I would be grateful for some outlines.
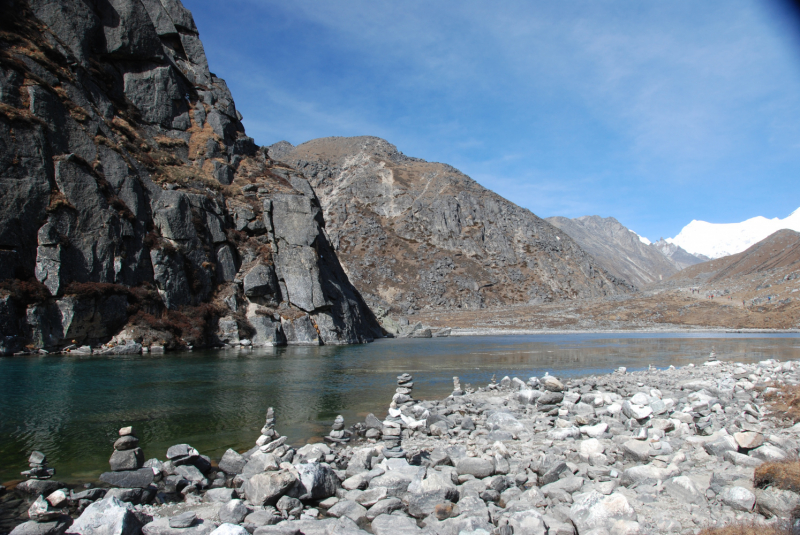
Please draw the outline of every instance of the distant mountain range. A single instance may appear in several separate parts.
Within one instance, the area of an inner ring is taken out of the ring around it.
[[[609,272],[640,288],[651,283],[668,278],[685,267],[703,262],[708,259],[693,255],[676,245],[661,240],[653,244],[624,226],[613,217],[604,218],[594,215],[572,219],[561,217],[551,217],[546,220],[566,233],[591,255]]]
[[[690,253],[704,255],[711,258],[718,258],[743,252],[752,245],[782,229],[800,231],[800,207],[787,217],[783,219],[777,218],[769,219],[759,216],[738,223],[718,224],[695,220],[686,225],[676,237],[667,239],[666,242],[680,246]]]

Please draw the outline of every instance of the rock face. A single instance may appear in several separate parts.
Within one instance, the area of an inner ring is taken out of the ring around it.
[[[0,352],[11,353],[27,345],[51,349],[73,344],[134,343],[172,347],[248,342],[263,345],[287,343],[352,343],[368,341],[381,334],[377,322],[349,281],[326,237],[320,202],[303,176],[274,162],[246,136],[226,82],[210,73],[191,13],[177,0],[152,1],[122,0],[93,4],[62,1],[14,0],[4,12],[0,42],[0,192],[6,201],[0,207]],[[316,331],[311,341],[306,333],[297,323]]]
[[[551,217],[546,220],[565,232],[579,244],[581,248],[590,254],[610,273],[638,287],[642,287],[653,282],[666,279],[687,265],[684,261],[680,265],[671,257],[682,258],[677,250],[672,251],[672,256],[668,256],[656,245],[642,242],[637,234],[624,226],[613,217],[603,218],[599,216],[584,216],[573,219],[562,217]],[[684,253],[695,260],[695,264],[703,261],[680,249]]]
[[[270,155],[303,173],[321,201],[327,223],[326,230],[350,278],[374,310],[404,313],[427,307],[474,308],[618,294],[630,291],[630,286],[607,273],[569,237],[540,218],[489,191],[450,166],[407,157],[388,142],[372,137],[318,139],[293,147],[284,141],[269,148]]]

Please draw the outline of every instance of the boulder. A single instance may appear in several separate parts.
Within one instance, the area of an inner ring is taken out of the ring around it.
[[[791,491],[770,487],[765,489],[756,489],[754,494],[756,498],[756,507],[759,512],[768,518],[774,516],[783,519],[787,519],[791,517],[793,512],[800,504],[800,495]]]
[[[240,524],[249,513],[248,509],[240,499],[233,499],[223,505],[220,509],[218,515],[220,522],[234,524]]]
[[[232,449],[228,449],[219,462],[219,468],[227,474],[234,475],[241,474],[244,467],[247,461],[241,454]]]
[[[734,433],[733,437],[740,448],[747,450],[753,449],[760,446],[764,443],[763,434],[756,432],[740,432]]]
[[[32,520],[18,525],[10,532],[10,535],[63,535],[73,521],[69,516],[64,515],[54,520],[46,522],[37,522]]]
[[[767,444],[765,444],[748,452],[748,455],[766,462],[781,461],[787,458],[786,452],[780,448]]]
[[[223,523],[213,531],[209,535],[250,535],[250,533],[243,527],[235,524],[229,523]]]
[[[629,401],[625,401],[622,405],[622,411],[625,416],[632,419],[641,420],[647,418],[653,414],[653,410],[649,406],[645,406],[634,404]]]
[[[755,495],[749,490],[741,486],[725,487],[718,497],[719,501],[737,510],[747,512],[752,511],[756,501]]]
[[[292,473],[286,470],[259,473],[246,480],[243,489],[245,495],[248,501],[255,505],[272,505],[294,485],[298,482],[298,478]]]
[[[373,519],[371,526],[373,535],[420,535],[422,531],[413,519],[409,517],[386,514],[382,514]]]
[[[120,501],[113,497],[100,500],[89,505],[68,529],[66,533],[73,533],[77,535],[136,535],[140,530],[142,525],[136,515],[135,510],[131,504]]]
[[[337,490],[342,484],[329,465],[323,463],[316,462],[312,463],[302,463],[295,466],[299,477],[296,484],[292,487],[288,493],[289,496],[305,501],[321,500],[329,497],[335,495]]]
[[[678,476],[667,481],[663,486],[669,495],[685,503],[694,504],[704,503],[706,499],[705,494],[700,491],[692,479],[687,476]]]
[[[464,457],[456,462],[455,467],[458,475],[472,475],[479,479],[482,479],[491,476],[494,472],[495,467],[492,461],[475,457]]]
[[[648,442],[636,440],[630,440],[625,442],[621,445],[621,449],[625,457],[638,462],[648,462],[650,459],[651,448]]]
[[[513,534],[534,535],[547,535],[549,532],[542,516],[539,512],[533,510],[516,512],[507,518],[508,524],[513,530]]]
[[[569,517],[574,524],[579,534],[587,533],[593,530],[604,530],[611,533],[620,531],[626,526],[636,523],[637,515],[624,496],[619,493],[613,493],[607,496],[595,491],[574,496],[574,502],[569,511]]]
[[[716,440],[704,443],[704,448],[710,455],[723,456],[726,451],[738,451],[738,445],[734,437],[727,435],[723,435]]]
[[[541,384],[547,391],[556,392],[562,392],[564,389],[564,384],[555,377],[549,375],[544,377],[540,380]]]
[[[328,510],[328,515],[337,518],[346,517],[356,522],[363,522],[366,518],[367,509],[363,506],[351,500],[341,500]]]

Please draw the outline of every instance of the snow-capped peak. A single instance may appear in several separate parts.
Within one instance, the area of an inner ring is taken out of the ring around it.
[[[667,238],[667,242],[675,244],[694,254],[700,254],[713,258],[718,258],[742,252],[749,247],[781,229],[788,229],[800,231],[800,207],[784,219],[776,218],[770,219],[760,216],[755,217],[739,223],[717,224],[695,220],[686,225],[675,238]]]

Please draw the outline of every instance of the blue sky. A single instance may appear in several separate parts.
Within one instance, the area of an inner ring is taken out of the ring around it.
[[[800,33],[795,12],[776,0],[672,0],[668,2],[583,0],[476,2],[471,1],[227,0],[183,0],[194,13],[212,72],[226,79],[249,134],[262,146],[284,139],[296,144],[323,136],[375,135],[387,139],[408,155],[451,164],[485,186],[541,216],[611,215],[650,240],[676,235],[693,218],[719,223],[740,221],[758,215],[783,218],[800,206]]]

